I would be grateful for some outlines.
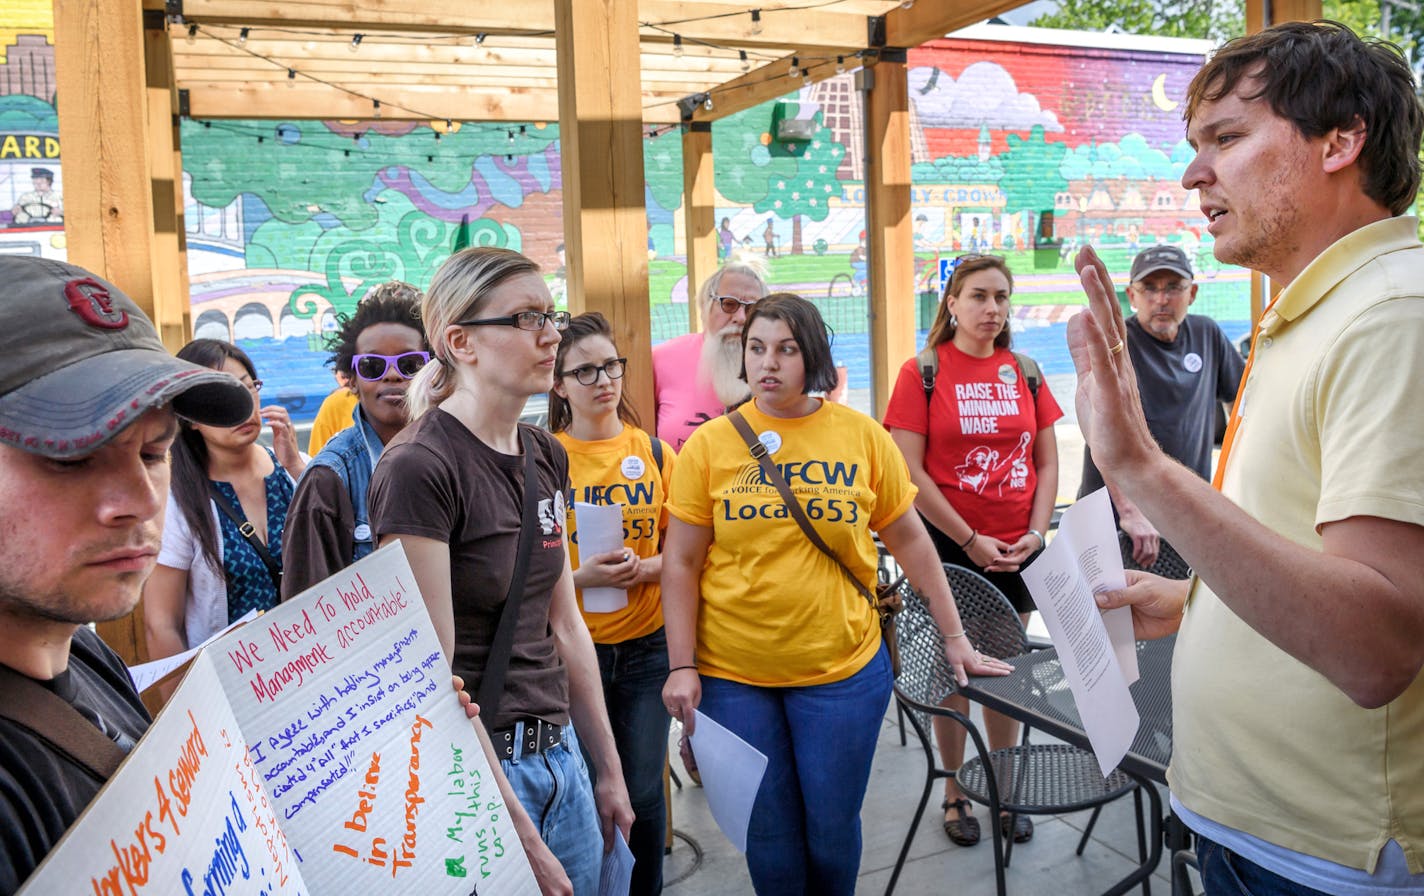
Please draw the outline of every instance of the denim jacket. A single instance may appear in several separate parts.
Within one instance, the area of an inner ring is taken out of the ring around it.
[[[371,553],[375,546],[368,508],[368,490],[374,467],[382,452],[384,446],[375,431],[365,419],[359,404],[353,410],[354,425],[333,436],[312,460],[310,464],[329,467],[337,473],[350,494],[355,520],[353,535],[353,562]]]

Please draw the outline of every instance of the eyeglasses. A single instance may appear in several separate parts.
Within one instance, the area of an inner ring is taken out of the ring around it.
[[[540,331],[548,322],[552,324],[557,331],[564,331],[569,325],[572,315],[566,311],[541,312],[537,311],[525,311],[501,317],[462,321],[456,322],[456,326],[510,326],[529,331]]]
[[[1162,296],[1170,298],[1177,298],[1187,293],[1190,287],[1190,283],[1182,282],[1174,284],[1155,287],[1144,285],[1136,285],[1135,287],[1139,292],[1151,296]]]
[[[578,383],[587,386],[594,385],[597,381],[600,372],[605,373],[610,381],[622,378],[626,371],[627,358],[614,358],[600,365],[586,365],[578,367],[560,374],[561,377],[574,377]]]
[[[253,380],[249,380],[242,378],[238,381],[254,395],[259,394],[263,386],[263,381],[259,379]]]
[[[391,367],[395,368],[397,372],[402,378],[409,379],[415,376],[430,360],[430,353],[423,351],[412,351],[393,356],[371,353],[357,354],[353,356],[353,366],[356,373],[363,381],[378,381],[384,379]]]
[[[739,309],[749,309],[757,303],[757,300],[748,301],[732,296],[719,296],[714,299],[719,305],[722,311],[729,315],[735,315]]]

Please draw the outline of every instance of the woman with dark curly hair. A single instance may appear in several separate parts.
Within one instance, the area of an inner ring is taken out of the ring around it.
[[[366,496],[374,467],[386,444],[407,425],[405,395],[412,379],[430,359],[418,306],[424,295],[414,285],[393,280],[372,289],[328,341],[332,366],[350,380],[358,402],[352,413],[354,424],[331,437],[309,465],[298,484],[288,515],[284,551],[283,599],[293,597],[372,551],[375,546]]]

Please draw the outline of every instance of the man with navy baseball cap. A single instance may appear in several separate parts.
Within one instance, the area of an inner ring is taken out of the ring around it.
[[[169,480],[168,454],[179,416],[213,426],[234,426],[251,415],[252,396],[235,377],[172,358],[140,308],[116,287],[74,265],[27,256],[0,256],[0,895],[15,891],[103,786],[105,761],[129,751],[151,722],[121,660],[86,625],[131,613],[156,559]]]
[[[1156,245],[1139,253],[1132,264],[1127,292],[1134,315],[1126,320],[1126,345],[1132,359],[1148,427],[1163,451],[1206,479],[1210,479],[1218,404],[1234,400],[1244,369],[1244,360],[1214,319],[1187,313],[1199,290],[1186,254],[1175,245]],[[1111,494],[1121,529],[1132,539],[1134,560],[1144,568],[1151,568],[1161,548],[1158,530],[1127,497],[1115,491]],[[1085,445],[1079,498],[1105,485]]]

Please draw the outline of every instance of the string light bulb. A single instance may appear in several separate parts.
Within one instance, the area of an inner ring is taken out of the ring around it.
[[[838,56],[836,58],[836,74],[844,74],[846,70],[844,56]]]
[[[739,50],[740,70],[744,73],[749,72],[751,67],[750,61],[746,50]]]
[[[381,104],[379,100],[374,99],[372,100],[373,106],[373,117],[378,119],[381,118]]]
[[[714,107],[713,99],[710,92],[704,95],[705,97],[703,105],[705,110],[709,112],[713,111]]]
[[[789,70],[788,74],[793,77],[797,75],[800,70],[799,58],[796,56],[792,56],[790,62]]]
[[[287,74],[287,86],[290,88],[294,87],[297,75],[296,70],[289,68]]]
[[[812,82],[811,75],[809,68],[803,68],[800,73],[805,86],[810,86]]]
[[[364,35],[360,33],[355,33],[348,48],[351,53],[357,53],[364,38]]]
[[[675,58],[682,58],[684,54],[683,39],[681,35],[675,33],[673,36],[673,46],[672,52]]]
[[[750,12],[750,18],[751,22],[749,30],[750,34],[759,36],[762,32],[761,9],[752,9]]]
[[[239,47],[245,47],[249,36],[250,31],[250,27],[241,27],[237,43]]]
[[[478,32],[475,37],[475,42],[477,47],[482,45],[485,41],[487,36],[485,32]]]
[[[196,36],[198,29],[198,25],[195,23],[190,23],[187,28],[186,41],[190,46],[196,43]]]

